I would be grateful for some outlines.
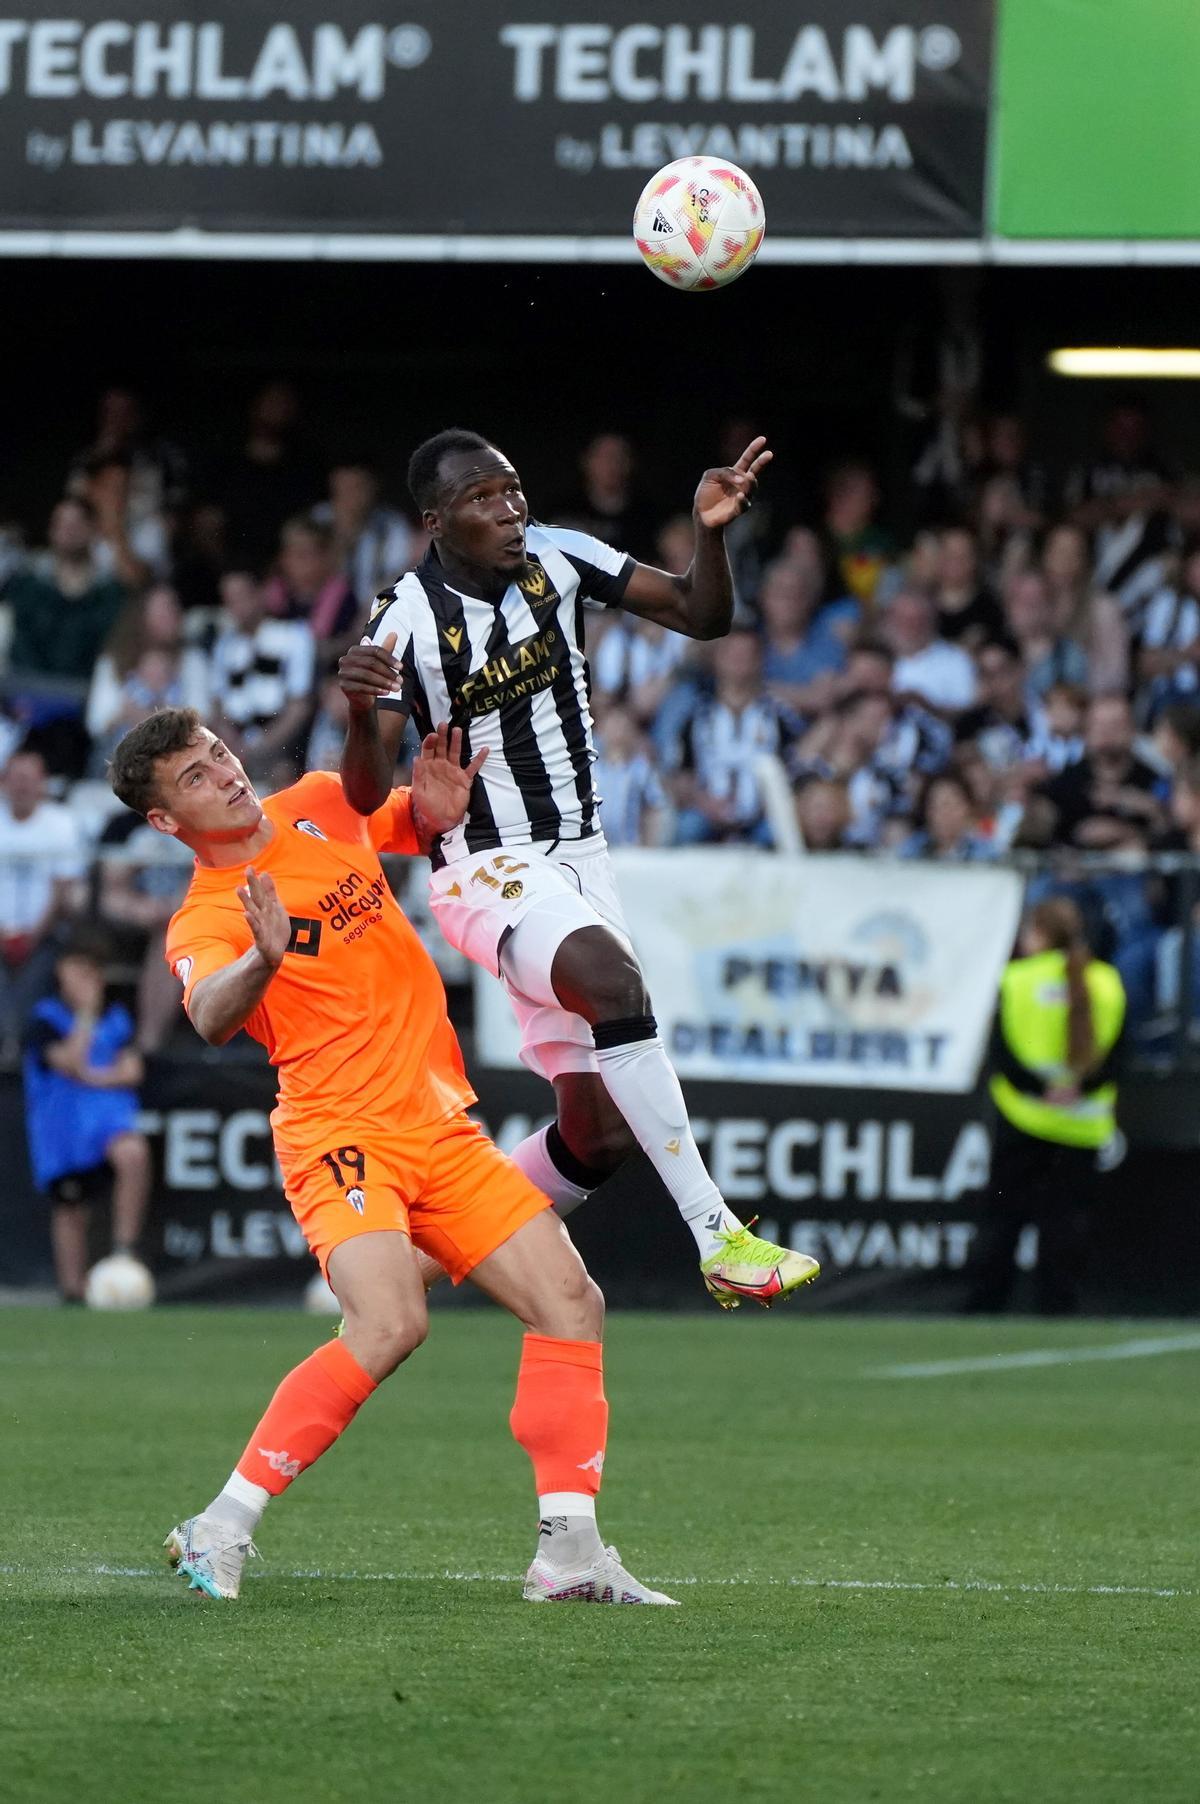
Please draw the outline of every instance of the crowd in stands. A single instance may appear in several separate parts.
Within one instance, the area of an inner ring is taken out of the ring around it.
[[[593,620],[593,695],[605,829],[612,844],[727,845],[891,853],[905,859],[988,861],[1029,849],[1061,855],[1035,882],[1069,889],[1084,904],[1096,944],[1122,965],[1134,1019],[1144,1026],[1179,1000],[1181,876],[1146,873],[1147,853],[1200,853],[1200,479],[1171,469],[1154,447],[1149,413],[1133,399],[1111,409],[1100,443],[1071,469],[1050,470],[1011,413],[955,423],[953,456],[938,437],[914,467],[906,496],[885,498],[869,463],[849,460],[822,473],[818,505],[793,512],[786,489],[770,481],[728,537],[737,595],[734,631],[713,643],[693,643],[618,612]],[[385,497],[369,458],[323,459],[304,429],[298,391],[274,381],[252,398],[241,443],[208,464],[156,432],[141,397],[115,388],[101,398],[93,443],[64,462],[62,492],[44,525],[0,520],[0,1058],[11,1055],[72,920],[102,925],[137,984],[139,1046],[153,1051],[171,1030],[177,997],[160,958],[162,930],[186,881],[188,861],[107,797],[104,765],[121,733],[163,703],[197,706],[266,790],[338,761],[346,711],[334,674],[339,653],[361,632],[374,594],[422,557],[426,541],[405,497]],[[641,483],[631,441],[605,432],[583,447],[570,491],[530,498],[535,514],[585,530],[674,572],[691,560],[691,516],[670,512]],[[750,428],[729,421],[725,451],[736,456]],[[891,515],[918,524],[897,539]],[[1102,872],[1077,856],[1110,854]]]

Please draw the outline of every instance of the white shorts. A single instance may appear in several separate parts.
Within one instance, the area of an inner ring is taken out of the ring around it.
[[[583,927],[604,926],[631,945],[605,841],[560,844],[552,853],[530,847],[491,850],[459,859],[430,875],[430,906],[446,941],[502,981],[521,1031],[521,1060],[532,1070],[551,1081],[564,1072],[597,1072],[592,1032],[584,1018],[563,1008],[554,995],[551,976],[554,955],[569,934]]]

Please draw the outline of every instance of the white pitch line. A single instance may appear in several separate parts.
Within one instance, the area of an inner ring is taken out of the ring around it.
[[[1143,1338],[1110,1344],[1069,1349],[1042,1349],[1016,1353],[988,1355],[932,1362],[902,1364],[869,1370],[867,1376],[891,1378],[923,1378],[1058,1366],[1095,1361],[1107,1361],[1154,1357],[1180,1352],[1200,1351],[1200,1332],[1167,1337]]]
[[[696,1576],[652,1577],[653,1583],[671,1587],[776,1587],[821,1590],[870,1591],[912,1593],[982,1593],[1001,1596],[1020,1595],[1179,1598],[1200,1598],[1200,1590],[1118,1584],[1073,1585],[1047,1582],[975,1580],[922,1581],[894,1579],[856,1579],[797,1576],[746,1578],[731,1576],[701,1577]],[[293,1569],[273,1574],[269,1567],[245,1575],[256,1582],[280,1577],[298,1581],[346,1583],[414,1583],[451,1582],[519,1583],[524,1573],[450,1570],[428,1571],[405,1570],[381,1571]],[[21,1564],[0,1564],[0,1576],[90,1577],[144,1579],[170,1577],[167,1566],[141,1567],[103,1564],[63,1566],[48,1570]]]

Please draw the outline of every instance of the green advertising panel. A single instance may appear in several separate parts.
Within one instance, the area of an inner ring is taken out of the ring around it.
[[[1037,238],[1136,239],[1200,238],[1200,108],[1196,98],[1200,69],[1200,0],[1005,0],[999,11],[991,180],[992,230],[1004,236]]]

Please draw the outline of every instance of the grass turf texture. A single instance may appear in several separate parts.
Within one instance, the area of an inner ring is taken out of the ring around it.
[[[234,1606],[203,1601],[156,1565],[165,1531],[219,1489],[273,1384],[323,1333],[300,1315],[174,1309],[126,1318],[23,1309],[0,1314],[4,1527],[0,1556],[0,1789],[5,1799],[374,1804],[382,1799],[593,1804],[660,1799],[966,1800],[1194,1800],[1200,1762],[1194,1405],[1200,1353],[918,1380],[876,1376],[892,1363],[1130,1340],[1145,1326],[808,1319],[799,1306],[766,1318],[614,1316],[609,1327],[608,1383],[613,1419],[601,1521],[635,1572],[682,1597],[682,1610],[525,1606],[513,1579],[403,1576],[521,1573],[533,1549],[534,1510],[526,1461],[507,1436],[519,1334],[504,1317],[462,1310],[436,1314],[429,1345],[372,1400],[341,1444],[269,1511],[259,1536],[265,1557]],[[1020,1586],[1178,1588],[1170,1598]],[[946,1581],[991,1581],[999,1590],[948,1589]],[[928,1589],[855,1588],[882,1579]],[[852,1581],[849,1589],[777,1581]]]

